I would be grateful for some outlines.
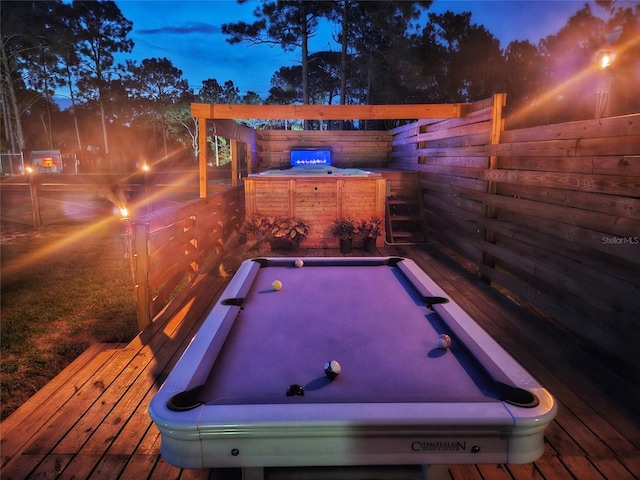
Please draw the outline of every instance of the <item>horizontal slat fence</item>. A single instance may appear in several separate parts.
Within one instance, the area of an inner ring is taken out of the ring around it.
[[[354,167],[382,167],[386,165],[388,153],[390,149],[391,135],[386,131],[341,131],[261,130],[257,133],[257,147],[258,171],[281,168],[288,168],[290,164],[290,153],[291,149],[312,148],[329,148],[332,152],[332,161],[334,165],[341,168]]]
[[[475,264],[481,276],[499,286],[506,288],[572,332],[638,369],[640,361],[636,351],[640,341],[640,115],[575,122],[501,132],[496,130],[495,107],[502,100],[495,99],[474,104],[474,112],[463,119],[419,121],[393,130],[392,167],[417,171],[420,177],[426,225],[431,238]]]
[[[486,196],[485,204],[495,207],[495,213],[484,225],[496,233],[493,243],[482,243],[495,262],[481,265],[481,273],[492,281],[505,286],[530,303],[540,308],[570,330],[640,367],[636,348],[640,343],[640,114],[503,132],[500,143],[490,149],[497,158],[495,168],[484,172],[484,179],[496,184],[496,194]]]
[[[137,306],[138,324],[141,329],[148,325],[167,303],[175,291],[185,282],[190,282],[202,266],[221,257],[223,250],[234,238],[244,217],[244,195],[241,187],[230,187],[211,196],[186,202],[176,207],[170,207],[133,220],[131,227],[132,266],[137,297]]]
[[[486,207],[482,202],[488,183],[483,177],[483,172],[489,165],[487,146],[490,140],[493,101],[488,100],[473,104],[471,113],[464,118],[441,120],[421,120],[392,130],[391,167],[419,172],[423,194],[425,228],[430,238],[464,253],[468,258],[477,259],[481,257],[480,230]]]

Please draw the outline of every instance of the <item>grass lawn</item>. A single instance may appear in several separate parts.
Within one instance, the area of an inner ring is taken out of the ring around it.
[[[52,378],[90,345],[97,342],[129,342],[138,334],[130,265],[126,252],[124,229],[119,220],[114,218],[87,224],[47,226],[37,229],[28,226],[3,223],[0,228],[1,301],[0,320],[0,393],[1,419],[5,418]]]

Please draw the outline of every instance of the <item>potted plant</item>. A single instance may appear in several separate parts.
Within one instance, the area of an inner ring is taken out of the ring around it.
[[[352,248],[352,240],[357,235],[358,231],[357,225],[353,218],[349,217],[342,217],[344,218],[339,218],[333,221],[330,228],[333,236],[339,239],[340,243],[340,249],[341,253],[350,253]]]
[[[271,232],[272,232],[274,219],[263,216],[255,215],[245,219],[239,232],[247,235],[247,245],[249,250],[256,248],[260,249],[263,244],[270,242]]]
[[[291,245],[296,251],[299,246],[300,241],[305,239],[307,237],[310,228],[308,224],[300,220],[286,218],[282,219],[276,219],[272,225],[271,234],[275,240],[281,240]]]
[[[383,225],[383,218],[375,216],[367,220],[362,220],[359,228],[361,237],[363,238],[364,250],[368,252],[374,250],[376,239],[382,235]]]

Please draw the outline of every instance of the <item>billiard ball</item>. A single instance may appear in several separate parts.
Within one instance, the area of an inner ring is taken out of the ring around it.
[[[302,385],[296,384],[292,384],[287,388],[286,395],[289,396],[304,396],[304,388]]]
[[[335,379],[341,372],[341,366],[339,362],[335,360],[331,360],[324,364],[324,371],[326,376],[330,379]]]
[[[445,334],[440,334],[436,340],[437,347],[441,349],[446,349],[450,347],[451,345],[451,339],[449,335]]]
[[[273,290],[278,291],[282,288],[282,282],[278,280],[274,280],[276,281],[273,281],[272,286]]]
[[[301,268],[304,264],[303,260],[301,259],[296,259],[294,263],[297,268]]]

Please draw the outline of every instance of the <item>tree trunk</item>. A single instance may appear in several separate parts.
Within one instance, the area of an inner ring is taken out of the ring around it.
[[[346,105],[346,100],[347,56],[348,36],[347,38],[348,20],[348,14],[349,0],[344,0],[343,7],[342,27],[341,46],[341,73],[340,96],[340,105]],[[340,120],[340,130],[344,130],[344,120]]]
[[[6,81],[4,82],[7,86],[8,97],[13,113],[15,129],[11,136],[13,152],[17,153],[14,143],[14,133],[15,135],[15,139],[18,143],[18,151],[23,152],[25,148],[25,143],[23,130],[22,128],[20,111],[17,100],[14,88],[5,47],[3,42],[1,50],[2,62],[2,68]],[[8,118],[12,117],[9,113]]]
[[[105,110],[103,105],[102,100],[99,100],[99,105],[101,118],[103,135],[104,147],[104,153],[109,165],[109,170],[113,169],[112,168],[111,159],[109,153],[109,147],[107,130]]]

